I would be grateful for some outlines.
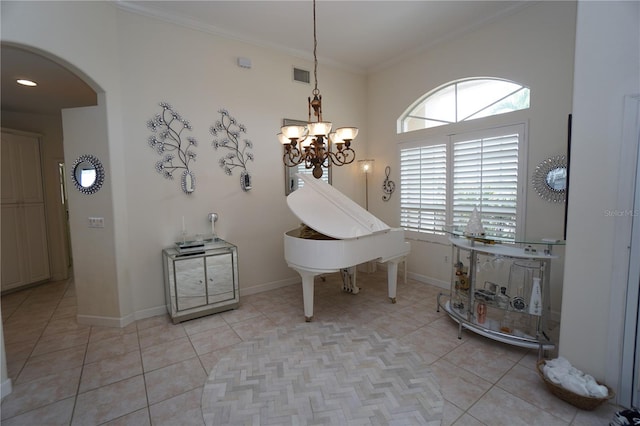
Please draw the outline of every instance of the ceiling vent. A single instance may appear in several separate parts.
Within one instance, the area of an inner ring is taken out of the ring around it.
[[[305,70],[293,67],[293,77],[294,81],[295,81],[308,84],[310,83],[310,71]]]

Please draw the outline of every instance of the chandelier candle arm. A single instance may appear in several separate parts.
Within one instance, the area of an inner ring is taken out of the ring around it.
[[[315,178],[320,178],[323,173],[322,167],[327,167],[331,164],[338,166],[353,163],[356,154],[350,146],[358,133],[358,129],[354,127],[341,127],[331,133],[332,123],[327,121],[323,121],[322,114],[322,97],[318,88],[317,70],[318,66],[317,53],[316,8],[316,0],[313,0],[313,37],[314,75],[315,85],[311,95],[308,99],[308,122],[306,126],[283,126],[277,136],[284,148],[283,163],[288,167],[295,167],[304,163],[306,169],[313,169],[312,173]],[[331,152],[332,144],[336,145],[337,152]],[[312,114],[316,120],[312,122]]]

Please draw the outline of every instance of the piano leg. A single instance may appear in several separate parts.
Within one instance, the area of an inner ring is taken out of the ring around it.
[[[301,276],[302,280],[305,321],[310,322],[313,317],[314,290],[314,279],[316,274],[312,272],[301,270],[296,270]]]
[[[392,303],[396,303],[397,276],[398,264],[400,259],[395,260],[391,260],[387,262],[388,282],[388,295]]]

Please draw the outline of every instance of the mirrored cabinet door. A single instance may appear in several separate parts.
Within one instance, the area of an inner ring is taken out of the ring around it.
[[[232,253],[210,256],[206,258],[207,283],[208,299],[208,303],[214,303],[235,298],[234,297],[234,261]]]
[[[204,258],[200,257],[198,258],[187,258],[179,260],[174,263],[175,267],[175,281],[178,285],[176,286],[177,310],[180,311],[196,307],[202,306],[207,304],[204,268]]]

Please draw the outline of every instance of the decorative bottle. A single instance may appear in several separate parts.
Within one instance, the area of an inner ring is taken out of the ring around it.
[[[541,293],[540,278],[534,276],[533,281],[531,296],[529,302],[529,314],[540,316],[542,315],[542,300]]]

